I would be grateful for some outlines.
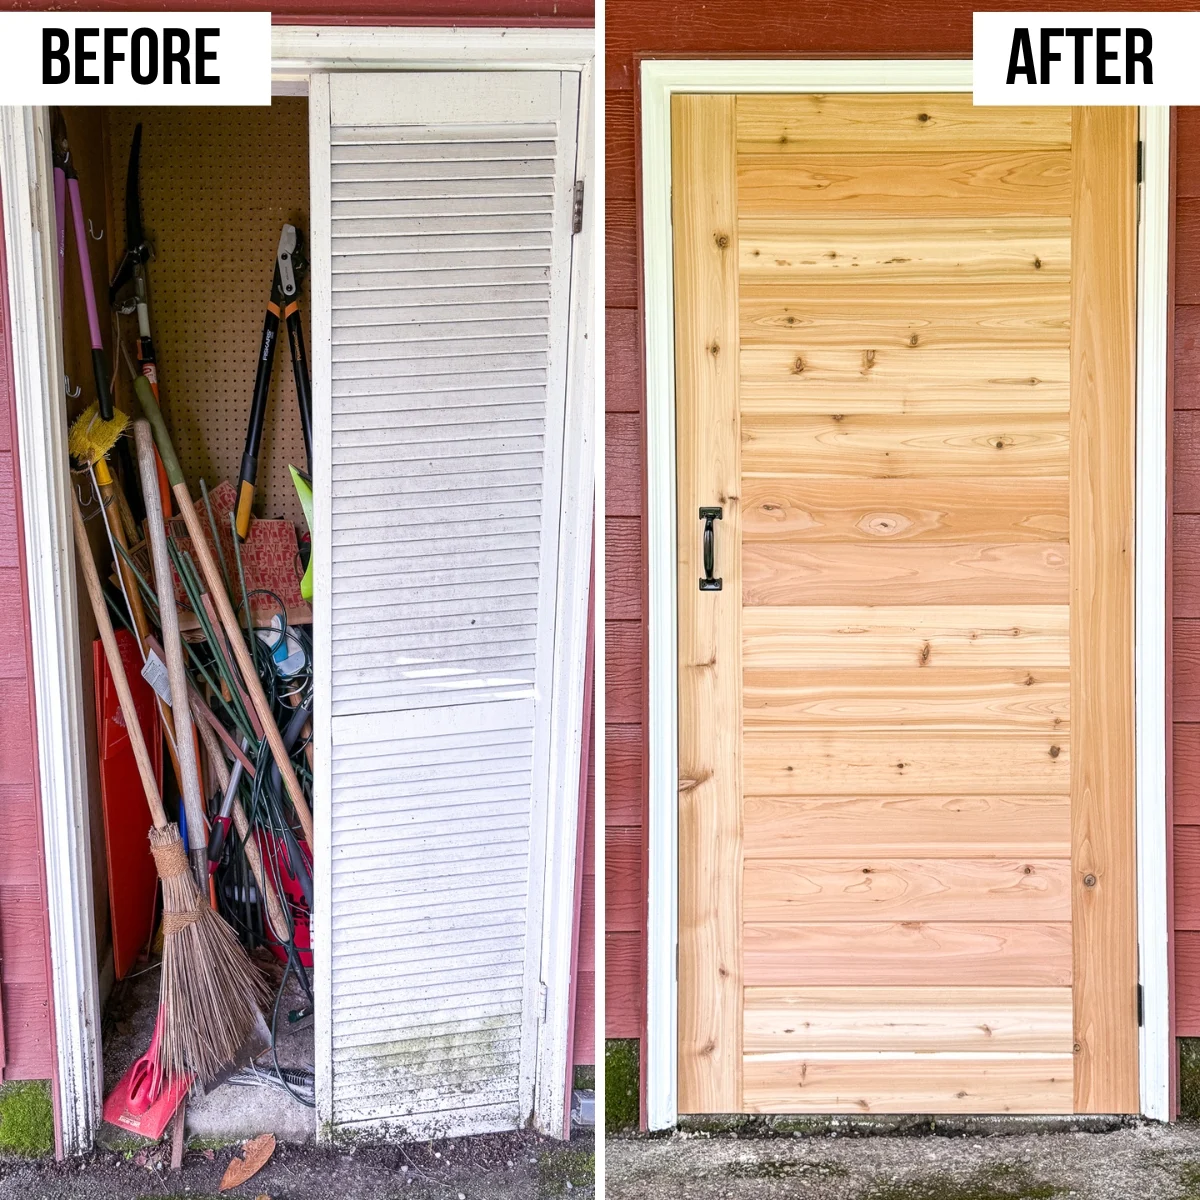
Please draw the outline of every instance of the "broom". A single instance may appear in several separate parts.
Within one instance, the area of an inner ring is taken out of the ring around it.
[[[168,1075],[192,1070],[204,1083],[214,1078],[236,1054],[257,1023],[260,1005],[270,1000],[266,981],[255,969],[233,931],[197,889],[177,825],[167,820],[115,637],[77,498],[72,488],[73,525],[77,553],[152,818],[150,844],[162,886],[164,942],[159,1013],[162,1034],[158,1048],[158,1061]]]
[[[140,647],[143,661],[148,657],[151,631],[138,582],[128,558],[129,543],[120,519],[112,516],[111,511],[119,493],[108,466],[107,457],[127,428],[130,418],[119,409],[114,409],[114,417],[108,421],[100,420],[97,406],[94,402],[76,418],[69,429],[68,450],[72,458],[88,467],[96,490],[101,499],[104,518],[121,588]],[[178,754],[174,716],[171,708],[156,692],[156,699],[176,780],[183,781],[188,777]],[[186,808],[189,824],[203,822],[203,808],[197,808],[189,801]]]

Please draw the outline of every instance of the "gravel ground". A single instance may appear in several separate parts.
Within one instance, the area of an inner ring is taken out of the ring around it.
[[[493,1135],[400,1146],[358,1146],[353,1151],[281,1144],[265,1168],[228,1197],[280,1200],[537,1200],[566,1196],[588,1200],[595,1195],[593,1143],[589,1134],[564,1143],[525,1134]],[[238,1148],[187,1152],[181,1174],[169,1171],[169,1146],[127,1155],[102,1152],[64,1163],[0,1159],[0,1200],[148,1200],[160,1197],[214,1198],[223,1172]]]
[[[667,1137],[611,1138],[606,1145],[605,1194],[608,1200],[743,1200],[762,1197],[799,1198],[806,1200],[1059,1200],[1200,1200],[1200,1126],[1145,1124],[1102,1133],[1066,1132],[993,1135],[813,1136],[772,1136],[757,1138],[679,1132]]]

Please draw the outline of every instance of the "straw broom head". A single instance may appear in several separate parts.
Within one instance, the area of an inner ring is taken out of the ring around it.
[[[160,1000],[162,1027],[158,1057],[161,1066],[170,1073],[194,1072],[204,1084],[232,1060],[257,1023],[260,1004],[268,1003],[270,993],[265,979],[254,966],[231,928],[197,889],[177,825],[149,831],[151,847],[162,885],[164,906],[163,924],[164,936]]]

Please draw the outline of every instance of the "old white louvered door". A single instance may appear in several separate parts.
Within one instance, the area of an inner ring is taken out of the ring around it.
[[[327,112],[327,145],[314,150],[314,216],[328,186],[328,270],[314,239],[314,305],[329,304],[328,450],[317,447],[317,472],[329,465],[328,561],[317,566],[317,663],[328,671],[329,753],[316,772],[328,795],[331,1077],[325,1106],[334,1126],[383,1125],[413,1137],[519,1127],[531,1115],[542,992],[539,972],[555,613],[579,84],[577,72],[332,74],[312,96]]]

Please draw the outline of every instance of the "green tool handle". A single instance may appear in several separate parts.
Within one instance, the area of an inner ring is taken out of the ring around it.
[[[138,374],[134,380],[134,389],[144,414],[152,428],[156,445],[170,484],[172,488],[184,483],[184,474],[175,453],[165,421],[148,379],[143,375]]]

